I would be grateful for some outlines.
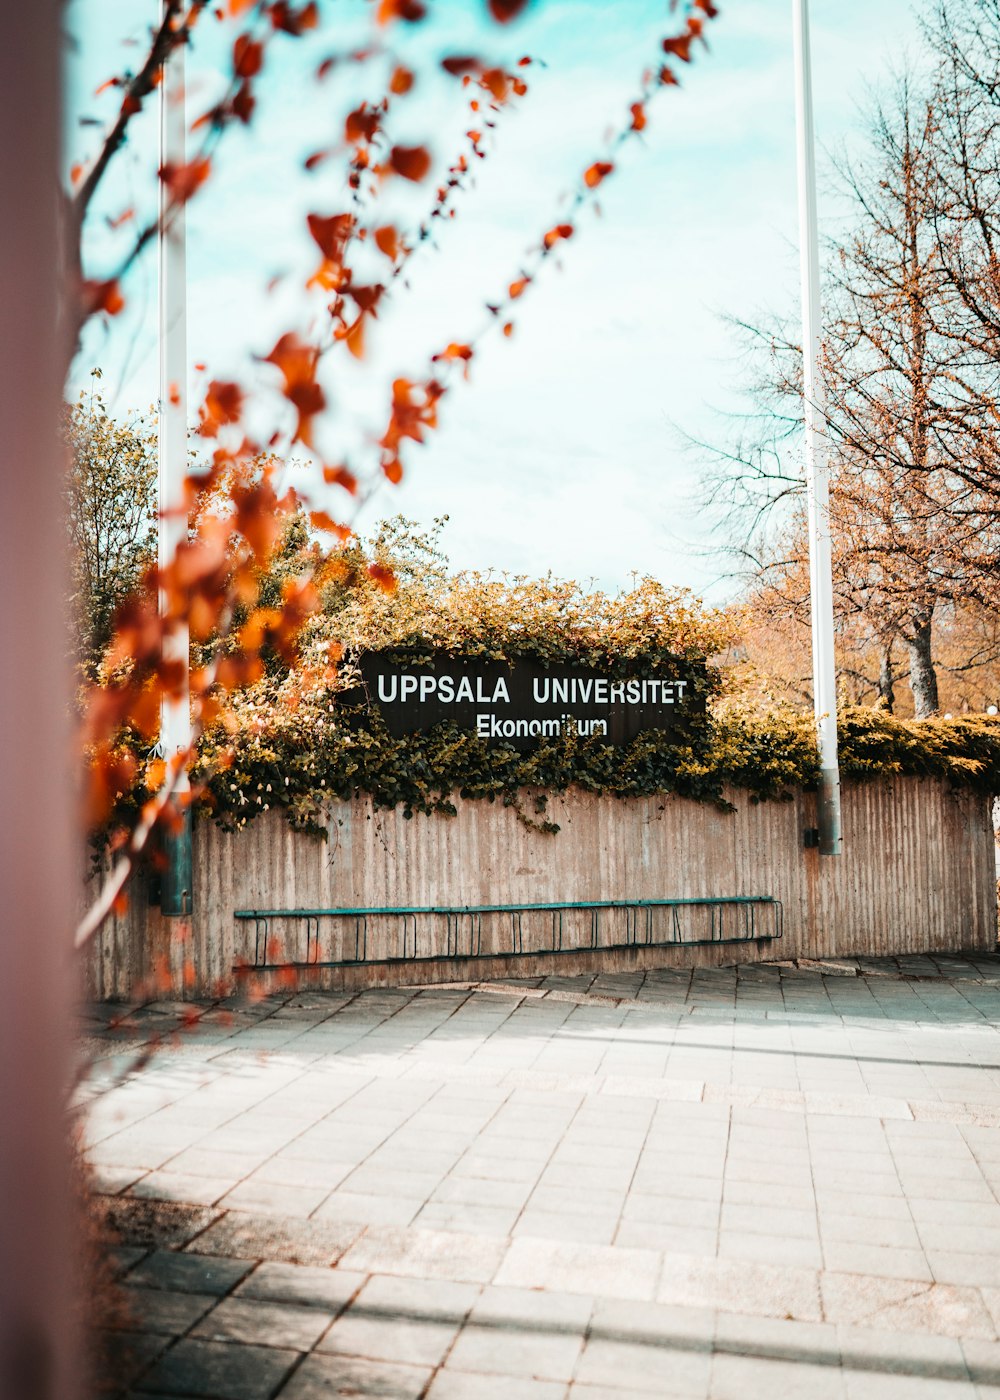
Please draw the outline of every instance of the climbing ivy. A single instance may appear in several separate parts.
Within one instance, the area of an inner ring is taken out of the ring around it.
[[[818,759],[812,715],[752,695],[714,661],[731,641],[731,622],[682,591],[670,591],[647,579],[614,598],[564,581],[449,573],[435,533],[420,535],[407,521],[385,524],[366,552],[352,545],[326,574],[323,611],[310,622],[297,664],[270,669],[262,679],[234,696],[227,716],[202,736],[194,779],[201,789],[201,806],[226,828],[239,829],[263,811],[280,807],[295,827],[321,832],[327,804],[365,794],[381,807],[401,807],[405,813],[455,813],[455,796],[511,804],[524,822],[543,830],[556,830],[545,811],[546,795],[576,788],[614,798],[670,794],[727,807],[732,788],[754,801],[779,800],[817,784]],[[685,680],[695,702],[679,731],[645,733],[617,748],[600,736],[560,735],[523,752],[443,721],[429,730],[394,739],[376,710],[355,706],[359,657],[375,650],[408,665],[444,659],[591,665],[613,676],[634,668]],[[841,771],[846,780],[884,779],[899,775],[937,778],[984,793],[1000,792],[1000,720],[986,717],[905,721],[879,710],[853,707],[840,714]],[[372,560],[391,573],[396,585],[387,590],[367,568]],[[120,805],[139,805],[147,795],[141,783]]]

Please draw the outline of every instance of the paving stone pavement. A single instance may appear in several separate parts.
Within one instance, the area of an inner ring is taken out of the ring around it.
[[[129,1310],[103,1338],[107,1389],[133,1400],[176,1397],[258,1400],[367,1395],[409,1400],[587,1400],[657,1396],[701,1400],[808,1397],[812,1400],[1000,1400],[1000,957],[958,956],[775,964],[336,994],[319,992],[189,1005],[154,1003],[129,1014],[106,1004],[86,1008],[80,1043],[93,1068],[80,1094],[87,1153],[122,1241],[115,1256]]]

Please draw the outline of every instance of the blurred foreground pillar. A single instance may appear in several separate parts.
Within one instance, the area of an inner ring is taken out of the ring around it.
[[[74,1259],[65,1113],[73,1004],[71,935],[77,862],[72,832],[74,772],[69,736],[69,683],[64,625],[66,546],[62,517],[62,460],[57,438],[64,358],[57,336],[57,189],[60,143],[60,6],[57,0],[32,0],[11,12],[0,54],[0,590],[0,1174],[0,1397],[4,1400],[73,1400],[83,1392],[76,1353],[73,1289]]]

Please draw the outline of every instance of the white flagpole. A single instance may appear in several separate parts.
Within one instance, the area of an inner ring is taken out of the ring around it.
[[[169,186],[160,181],[159,282],[159,505],[158,558],[161,571],[168,566],[187,533],[184,486],[187,469],[187,368],[185,211],[182,202],[171,207]],[[160,89],[160,165],[177,167],[185,164],[184,44],[174,47],[166,61]],[[190,747],[189,632],[185,623],[164,644],[164,659],[182,661],[184,678],[181,692],[164,700],[161,707],[160,749],[167,762]],[[167,839],[167,865],[161,884],[161,910],[166,915],[180,915],[190,912],[192,894],[190,813],[186,812],[182,832]],[[181,796],[190,790],[186,768],[174,789]],[[168,13],[168,0],[161,0],[161,16]]]
[[[827,453],[820,395],[821,303],[808,0],[792,0],[794,47],[805,420],[805,455],[808,510],[814,706],[819,744],[821,773],[817,805],[820,854],[841,855],[842,847],[834,643],[832,566]]]

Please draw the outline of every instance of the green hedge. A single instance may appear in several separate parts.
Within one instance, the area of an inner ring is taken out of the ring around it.
[[[679,744],[667,734],[649,732],[618,749],[595,737],[562,736],[526,754],[443,723],[428,732],[394,740],[377,721],[351,728],[337,722],[335,706],[323,714],[310,704],[286,713],[274,711],[237,738],[231,767],[213,772],[208,758],[206,805],[223,825],[236,829],[270,806],[283,808],[296,827],[322,830],[324,803],[366,793],[381,807],[402,806],[406,814],[455,811],[453,796],[502,801],[516,807],[525,821],[553,831],[544,814],[544,799],[523,800],[525,792],[562,792],[571,787],[619,798],[669,793],[726,806],[726,786],[744,790],[751,801],[787,799],[795,788],[814,788],[819,773],[812,717],[787,709],[760,716],[726,704]],[[840,716],[841,772],[847,781],[887,779],[899,775],[937,778],[987,794],[1000,791],[1000,720],[983,717],[953,720],[903,721],[879,710],[848,708]]]
[[[454,796],[507,802],[527,822],[548,830],[544,794],[576,788],[620,798],[668,793],[725,806],[727,787],[744,791],[751,801],[779,800],[818,781],[818,760],[812,716],[752,695],[752,686],[711,664],[732,642],[737,624],[731,616],[705,608],[691,595],[643,578],[625,593],[610,596],[567,581],[451,572],[439,543],[443,519],[428,533],[399,518],[384,523],[368,547],[353,543],[320,566],[322,608],[308,622],[295,666],[275,661],[262,681],[227,698],[228,718],[202,737],[196,777],[204,783],[203,805],[226,827],[237,829],[266,809],[282,808],[295,826],[323,831],[325,803],[365,793],[383,808],[401,806],[406,814],[454,811]],[[619,749],[594,736],[563,735],[524,753],[445,723],[401,740],[390,737],[377,714],[345,715],[360,655],[375,651],[415,665],[432,657],[592,665],[610,675],[635,670],[685,679],[696,702],[682,731],[645,733]],[[880,710],[851,708],[840,715],[841,767],[846,780],[876,780],[902,775],[935,777],[985,793],[1000,792],[1000,720],[985,717],[917,722],[898,720]],[[300,519],[289,525],[279,567],[262,585],[262,597],[280,596],[280,580],[316,565],[307,527]],[[141,783],[119,803],[117,816],[127,823],[148,795]],[[397,585],[387,592],[367,570],[371,559],[391,571]],[[143,740],[127,734],[122,740],[141,758]]]

